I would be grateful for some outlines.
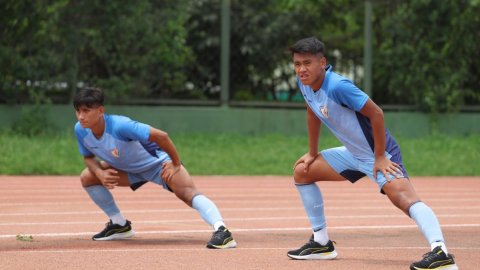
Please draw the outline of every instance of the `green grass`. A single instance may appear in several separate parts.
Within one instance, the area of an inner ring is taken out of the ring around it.
[[[0,170],[0,174],[17,175],[72,175],[79,174],[83,167],[83,162],[77,148],[77,144],[73,135],[63,135],[47,136],[31,137],[0,133]]]
[[[480,134],[463,137],[453,137],[441,136],[427,137],[419,139],[408,139],[402,138],[397,140],[401,147],[404,163],[410,175],[427,176],[480,176],[480,168],[479,164],[480,158]]]
[[[307,139],[302,137],[290,137],[278,135],[267,135],[259,137],[234,135],[216,135],[214,136],[197,134],[199,135],[189,136],[183,135],[173,137],[181,156],[182,160],[192,174],[249,175],[286,175],[291,174],[294,162],[300,156],[308,149],[307,143]],[[328,144],[333,145],[337,142],[333,139],[328,137]]]
[[[228,134],[209,135],[205,134],[176,134],[171,136],[177,147],[183,162],[192,175],[291,175],[293,164],[308,148],[308,140],[306,136],[289,136],[279,135],[247,136]],[[76,141],[72,134],[32,137],[19,136],[8,133],[0,133],[0,174],[7,175],[78,175],[83,168],[83,161],[77,149]],[[402,150],[404,163],[410,176],[480,176],[480,168],[478,164],[480,157],[480,135],[472,135],[465,137],[455,137],[433,136],[422,138],[397,138]],[[340,145],[336,139],[330,136],[323,136],[319,142],[322,149]]]

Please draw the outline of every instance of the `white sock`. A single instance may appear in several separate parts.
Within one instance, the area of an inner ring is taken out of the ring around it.
[[[329,239],[328,232],[327,234],[327,229],[326,227],[321,229],[317,231],[315,231],[313,232],[314,236],[314,241],[322,245],[326,245],[328,243]]]
[[[448,254],[448,251],[444,242],[439,241],[431,243],[431,250],[432,250],[437,247],[440,246],[441,248],[445,253],[446,254]]]
[[[224,222],[221,220],[216,222],[215,222],[213,226],[214,227],[214,231],[216,231],[222,226],[226,227]]]
[[[126,220],[124,216],[123,216],[121,212],[120,212],[108,218],[112,219],[111,220],[113,224],[117,224],[123,226],[126,224]]]

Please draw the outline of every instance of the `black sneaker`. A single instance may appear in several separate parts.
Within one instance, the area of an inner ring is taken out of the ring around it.
[[[106,224],[106,225],[105,229],[99,233],[93,236],[92,239],[98,241],[103,241],[129,238],[135,235],[135,233],[132,228],[131,226],[131,222],[127,220],[125,225],[122,226],[117,224],[113,224],[111,220]]]
[[[233,238],[231,233],[228,229],[223,226],[220,226],[218,230],[213,233],[211,240],[207,243],[207,248],[216,249],[223,249],[232,248],[236,247],[237,244]]]
[[[309,238],[309,242],[304,245],[300,248],[296,250],[292,250],[287,253],[287,256],[293,259],[304,260],[320,260],[335,259],[337,256],[333,243],[330,239],[326,245],[322,245],[314,241],[313,235]]]
[[[455,262],[452,254],[447,254],[438,246],[431,251],[423,255],[423,259],[417,262],[412,263],[410,267],[411,270],[424,270],[430,269],[453,270],[459,270]]]

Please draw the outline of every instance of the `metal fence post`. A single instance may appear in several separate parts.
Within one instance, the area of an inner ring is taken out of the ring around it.
[[[221,90],[221,107],[228,107],[230,86],[229,85],[230,59],[230,0],[222,0],[221,13],[221,45],[220,74],[221,78],[220,82]]]
[[[371,0],[365,0],[365,7],[364,30],[364,90],[370,97],[372,94],[372,4]]]

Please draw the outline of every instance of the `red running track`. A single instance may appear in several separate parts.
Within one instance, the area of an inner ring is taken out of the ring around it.
[[[419,259],[429,248],[414,222],[393,206],[384,195],[379,193],[375,184],[365,178],[353,185],[348,182],[325,182],[319,184],[323,193],[330,236],[337,244],[338,259],[330,261],[297,261],[287,258],[286,252],[302,245],[307,241],[311,233],[300,199],[290,177],[278,176],[195,176],[194,180],[201,191],[215,202],[238,243],[238,247],[230,250],[210,250],[204,247],[211,235],[211,229],[201,219],[198,214],[159,186],[149,183],[134,193],[129,188],[117,188],[113,192],[119,206],[126,217],[131,220],[137,234],[134,238],[120,241],[98,242],[90,240],[92,235],[102,229],[107,218],[91,201],[80,185],[78,177],[28,177],[0,176],[0,269],[189,269],[366,269],[371,270],[408,269],[411,262]],[[460,269],[480,269],[480,177],[416,177],[411,180],[420,196],[436,213],[440,221],[450,252],[454,254]],[[32,242],[15,240],[18,234],[34,237]]]

